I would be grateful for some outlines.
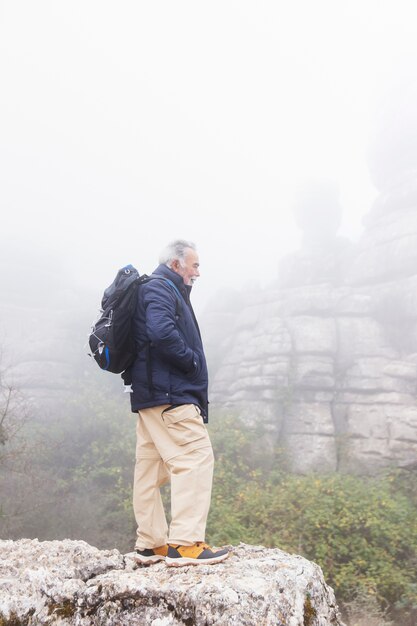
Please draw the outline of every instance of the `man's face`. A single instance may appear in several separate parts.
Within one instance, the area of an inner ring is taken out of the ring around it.
[[[199,268],[199,259],[198,255],[195,250],[188,248],[187,249],[183,265],[177,260],[174,260],[171,267],[176,272],[182,277],[185,285],[191,286],[200,275]]]

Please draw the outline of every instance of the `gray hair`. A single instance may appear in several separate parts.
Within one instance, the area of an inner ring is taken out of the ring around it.
[[[187,249],[191,249],[196,250],[196,246],[193,242],[179,239],[171,242],[161,253],[159,259],[160,264],[166,264],[169,268],[174,260],[178,260],[182,266],[184,265]]]

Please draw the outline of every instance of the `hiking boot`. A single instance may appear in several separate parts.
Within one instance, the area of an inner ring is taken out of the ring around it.
[[[143,564],[149,564],[164,560],[167,555],[168,551],[168,545],[166,544],[159,547],[148,549],[140,550],[136,548],[135,555],[135,560]]]
[[[229,551],[226,549],[217,550],[213,551],[211,547],[204,542],[197,542],[191,546],[173,545],[168,543],[168,553],[166,559],[166,565],[176,567],[188,565],[213,564],[223,561],[228,557]]]

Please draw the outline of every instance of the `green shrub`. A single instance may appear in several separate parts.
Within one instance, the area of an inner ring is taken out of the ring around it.
[[[334,589],[339,602],[349,601],[358,594],[376,598],[381,607],[400,607],[410,612],[417,604],[416,586],[417,544],[417,506],[415,498],[415,483],[409,477],[410,473],[395,471],[376,477],[362,477],[340,474],[299,476],[278,471],[259,473],[246,453],[249,442],[253,447],[253,433],[237,421],[226,419],[221,427],[216,423],[213,433],[214,447],[218,450],[212,507],[208,528],[210,539],[218,544],[244,542],[269,546],[300,554],[322,566],[326,580]]]

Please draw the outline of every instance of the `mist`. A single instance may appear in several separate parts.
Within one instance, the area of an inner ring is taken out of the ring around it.
[[[201,276],[193,288],[192,299],[203,337],[210,379],[210,432],[217,459],[208,537],[216,545],[244,542],[295,552],[319,564],[353,624],[383,624],[386,607],[401,626],[415,625],[417,390],[417,114],[417,33],[414,2],[307,0],[288,2],[227,0],[204,3],[189,0],[146,2],[0,0],[0,291],[0,535],[5,538],[81,539],[101,548],[133,549],[136,527],[130,505],[135,448],[135,418],[119,377],[100,370],[88,356],[87,338],[104,290],[128,262],[147,275],[156,268],[160,251],[174,238],[190,239],[198,245]],[[363,622],[348,611],[358,601]]]
[[[292,215],[292,201],[298,185],[306,179],[328,178],[338,183],[344,216],[340,234],[356,239],[360,236],[362,216],[368,211],[376,194],[367,165],[367,149],[376,108],[400,70],[414,65],[416,48],[411,3],[352,2],[348,5],[329,1],[284,3],[216,2],[206,5],[190,2],[127,3],[93,2],[56,3],[55,1],[0,3],[1,141],[0,163],[2,220],[1,237],[4,261],[10,267],[31,262],[32,257],[43,257],[49,264],[62,266],[77,284],[90,287],[98,296],[120,267],[129,262],[148,274],[156,266],[160,249],[174,237],[193,239],[199,247],[202,275],[193,292],[197,311],[218,288],[241,287],[249,281],[266,285],[276,277],[280,257],[300,246],[300,235]]]

